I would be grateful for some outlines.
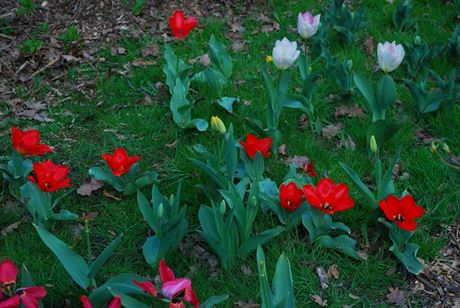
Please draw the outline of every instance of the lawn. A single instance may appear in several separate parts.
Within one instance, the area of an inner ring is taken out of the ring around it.
[[[14,97],[23,101],[44,102],[51,122],[18,119],[7,102],[0,100],[1,113],[0,155],[5,163],[11,154],[10,126],[39,130],[44,143],[53,146],[54,152],[44,157],[69,167],[73,191],[61,201],[60,207],[82,215],[89,215],[89,235],[95,257],[120,234],[124,234],[121,242],[96,279],[101,283],[116,274],[130,272],[154,279],[159,271],[146,263],[142,253],[142,245],[151,232],[138,207],[135,195],[123,196],[108,185],[88,196],[77,195],[76,188],[90,180],[88,170],[95,166],[105,166],[100,154],[111,153],[121,145],[131,155],[141,155],[140,170],[158,172],[158,186],[165,195],[174,194],[178,181],[182,183],[182,203],[186,205],[189,231],[179,248],[167,255],[166,261],[178,277],[189,277],[200,301],[218,294],[229,294],[230,298],[218,307],[259,307],[248,303],[260,303],[256,252],[228,271],[213,263],[213,253],[196,231],[201,229],[197,216],[200,205],[210,205],[208,198],[198,186],[207,177],[193,165],[190,158],[200,158],[191,146],[201,144],[212,149],[221,136],[209,128],[206,132],[179,128],[173,121],[169,105],[170,98],[162,69],[165,37],[175,53],[183,59],[194,59],[193,71],[202,71],[204,62],[198,58],[207,52],[209,39],[212,34],[225,44],[233,60],[233,75],[222,96],[239,97],[232,115],[217,104],[219,96],[206,85],[192,82],[189,99],[194,102],[193,117],[209,120],[216,115],[228,126],[233,123],[235,139],[245,139],[247,133],[254,133],[245,118],[265,119],[266,100],[262,69],[277,73],[272,63],[266,63],[266,56],[271,54],[276,41],[284,37],[301,42],[296,30],[298,13],[308,10],[323,17],[329,1],[273,0],[232,5],[232,11],[222,18],[211,14],[198,17],[199,24],[184,41],[179,41],[152,32],[138,37],[124,36],[109,44],[98,43],[95,62],[84,61],[62,64],[59,70],[65,74],[57,96],[49,82],[59,73],[51,69],[38,73],[28,83],[14,82]],[[334,219],[348,225],[359,248],[368,254],[367,260],[359,261],[334,251],[312,245],[302,224],[264,245],[268,273],[272,278],[278,258],[283,252],[291,263],[296,307],[314,307],[313,295],[319,295],[331,307],[361,307],[386,306],[390,286],[405,290],[406,305],[423,306],[430,300],[413,295],[409,286],[418,278],[406,271],[389,250],[391,243],[383,226],[371,221],[368,202],[338,163],[345,162],[365,179],[366,184],[373,185],[373,156],[369,148],[366,132],[371,120],[362,95],[354,85],[352,93],[344,95],[336,83],[336,76],[326,71],[325,60],[312,52],[311,71],[325,74],[318,81],[312,99],[315,120],[323,126],[343,124],[340,132],[329,138],[301,126],[302,111],[285,109],[279,125],[285,150],[265,159],[265,174],[279,184],[289,169],[287,162],[296,155],[312,160],[320,178],[326,175],[339,183],[347,183],[355,203],[355,208],[334,215]],[[412,241],[420,246],[419,257],[428,263],[441,257],[441,250],[447,245],[446,234],[450,225],[457,224],[460,217],[459,171],[442,163],[430,150],[430,140],[446,142],[454,153],[460,153],[460,118],[458,103],[431,113],[421,114],[403,79],[410,78],[403,64],[391,74],[396,84],[397,102],[387,110],[386,118],[399,126],[398,132],[378,150],[385,168],[400,148],[399,170],[392,175],[398,192],[407,190],[425,210]],[[446,1],[414,0],[412,16],[417,25],[405,31],[395,30],[391,16],[397,4],[382,0],[351,1],[353,9],[364,8],[367,26],[357,32],[351,45],[342,45],[333,29],[328,30],[329,51],[341,61],[352,60],[351,71],[375,82],[383,75],[377,64],[377,42],[412,43],[418,34],[430,46],[448,43],[458,21],[455,5]],[[11,197],[5,181],[0,194],[0,230],[21,220],[18,228],[0,236],[0,260],[8,258],[19,264],[25,263],[36,284],[46,287],[48,294],[43,301],[45,307],[80,307],[79,296],[87,293],[74,283],[56,257],[42,242],[21,203]],[[69,222],[52,222],[46,228],[81,255],[86,256],[86,241],[83,220]],[[428,67],[443,77],[460,64],[460,59],[444,51]],[[333,263],[338,267],[339,278],[329,278],[329,288],[323,289],[315,271],[319,266],[327,270]],[[279,226],[278,218],[270,212],[258,212],[256,231]],[[300,91],[301,81],[298,69],[293,67],[289,92]],[[341,115],[336,110],[344,106],[358,108],[365,116]],[[144,57],[141,51],[154,45],[160,50]],[[165,19],[181,4],[177,4],[163,14]],[[140,13],[148,14],[148,0]],[[144,190],[149,199],[150,188]]]

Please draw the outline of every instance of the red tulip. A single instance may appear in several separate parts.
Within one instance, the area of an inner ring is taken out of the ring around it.
[[[261,153],[263,157],[267,157],[272,155],[269,151],[272,144],[272,140],[268,137],[267,138],[259,139],[255,136],[251,134],[247,134],[246,142],[240,141],[240,143],[243,147],[250,158],[254,159],[254,156],[255,158],[257,151]]]
[[[0,297],[0,308],[16,308],[20,306],[20,299],[19,295],[14,295],[14,296],[3,301],[2,302]]]
[[[115,296],[115,297],[108,306],[108,308],[120,308],[121,306],[121,297],[119,296]],[[87,296],[83,295],[80,297],[81,303],[82,301],[83,308],[93,308],[93,306],[89,300]]]
[[[134,284],[150,295],[154,297],[158,296],[158,292],[152,282],[148,281],[140,282],[141,281],[132,280],[133,284]]]
[[[48,152],[52,152],[52,149],[48,146],[44,144],[40,144],[40,133],[36,130],[30,130],[23,132],[15,127],[11,127],[12,135],[12,144],[15,149],[19,154],[24,155],[28,155],[35,156],[42,155]]]
[[[311,162],[306,164],[305,165],[303,169],[306,174],[310,177],[317,177],[317,175],[314,169],[314,164],[315,163]]]
[[[286,209],[291,212],[295,211],[296,209],[302,205],[302,200],[303,194],[302,190],[300,190],[294,182],[290,182],[290,183],[286,185],[282,184],[280,187],[280,191],[279,195],[281,206],[282,208]]]
[[[69,170],[66,166],[62,165],[56,165],[49,160],[39,163],[34,163],[33,168],[36,178],[29,176],[28,179],[39,187],[41,191],[46,192],[54,192],[58,190],[63,188],[70,187],[70,179],[66,178],[68,174]]]
[[[174,274],[170,268],[166,264],[164,260],[161,260],[159,269],[160,275],[162,282],[162,294],[171,300],[171,304],[170,307],[182,307],[176,305],[180,304],[184,300],[192,304],[195,308],[199,308],[199,302],[195,293],[192,287],[192,283],[190,279],[186,278],[175,278]]]
[[[415,231],[417,226],[415,219],[422,217],[425,213],[424,208],[416,204],[414,199],[409,195],[404,196],[403,198],[399,199],[393,195],[389,195],[386,199],[379,201],[379,206],[384,213],[387,219],[391,221],[396,223],[401,229],[408,231]]]
[[[11,260],[7,259],[0,263],[0,308],[14,308],[19,307],[21,303],[26,308],[39,308],[39,300],[47,295],[46,289],[42,287],[36,286],[16,289],[16,282],[18,271],[18,269]],[[7,299],[2,300],[3,293],[12,296]]]
[[[353,207],[355,202],[349,195],[348,188],[346,184],[335,184],[331,179],[324,178],[319,181],[316,187],[312,185],[304,185],[302,189],[306,200],[313,207],[318,209],[323,212],[327,214],[333,214],[342,211],[347,210]]]
[[[44,298],[47,294],[46,288],[42,287],[34,286],[32,287],[22,288],[17,290],[16,293],[19,294],[20,299],[25,308],[38,308],[40,299]]]
[[[114,151],[113,155],[107,154],[103,154],[102,157],[111,169],[114,176],[119,176],[124,175],[129,171],[133,164],[134,164],[142,158],[138,156],[129,156],[127,152],[121,147]]]
[[[7,259],[0,263],[0,289],[5,288],[9,285],[14,285],[16,282],[16,278],[18,273],[18,269],[15,265],[12,260],[8,259]]]
[[[169,24],[172,31],[172,33],[176,38],[181,40],[185,38],[195,26],[197,26],[198,22],[194,16],[188,17],[190,18],[185,18],[184,12],[180,10],[176,10],[169,18]]]

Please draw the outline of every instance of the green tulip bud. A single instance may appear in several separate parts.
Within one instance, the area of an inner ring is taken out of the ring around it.
[[[375,136],[373,134],[370,138],[370,148],[373,153],[377,153],[378,149],[378,148]]]
[[[163,217],[164,213],[164,207],[162,202],[158,207],[157,210],[157,215],[159,218]]]
[[[211,128],[215,131],[220,132],[218,133],[225,134],[226,132],[226,127],[222,120],[218,117],[216,116],[212,116],[211,119]]]
[[[351,70],[353,65],[353,61],[352,60],[348,60],[346,63],[346,66],[348,70]]]
[[[421,38],[418,36],[416,36],[414,41],[415,45],[420,45],[421,41]]]
[[[226,211],[226,206],[225,201],[222,201],[220,204],[219,209],[219,213],[220,211],[221,215],[224,215]]]
[[[447,154],[451,154],[451,152],[449,146],[445,143],[443,143],[442,148]]]
[[[438,146],[439,145],[436,145],[433,141],[431,144],[430,150],[431,148],[431,151],[433,154],[436,153]]]

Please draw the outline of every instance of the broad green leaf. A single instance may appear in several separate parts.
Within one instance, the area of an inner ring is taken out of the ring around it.
[[[373,117],[373,122],[375,117],[379,118],[378,117],[377,115],[378,113],[378,108],[375,96],[375,94],[374,90],[370,84],[365,79],[358,75],[354,75],[354,80],[357,87],[365,98],[366,105],[370,113],[372,113]]]
[[[145,304],[130,296],[123,293],[117,292],[114,290],[110,289],[108,290],[112,293],[113,297],[118,296],[122,299],[121,300],[122,307],[129,308],[150,308],[151,306]]]
[[[258,269],[260,289],[260,293],[262,304],[262,308],[271,308],[274,303],[274,297],[269,284],[268,279],[268,275],[266,269],[266,265],[264,253],[262,247],[259,245],[257,248],[257,257]]]
[[[369,141],[372,135],[375,137],[377,144],[379,148],[381,147],[390,139],[396,134],[399,128],[398,126],[385,120],[379,120],[374,122],[369,126],[367,134],[367,138]]]
[[[212,308],[217,307],[218,304],[220,304],[225,301],[229,298],[229,295],[225,294],[221,294],[221,295],[214,296],[208,299],[204,302],[200,304],[200,308]]]
[[[108,280],[101,286],[95,290],[90,294],[89,298],[94,307],[104,307],[113,297],[112,292],[122,293],[126,294],[137,295],[135,294],[142,295],[146,293],[138,287],[131,282],[134,280],[143,282],[147,280],[143,277],[135,274],[127,273],[123,273],[125,274],[120,274],[113,277]]]
[[[45,244],[55,255],[72,278],[81,288],[85,289],[89,288],[90,280],[88,277],[89,269],[87,264],[83,258],[79,255],[72,251],[66,244],[43,228],[33,224],[38,233],[40,237]]]
[[[277,261],[275,273],[272,284],[272,287],[275,298],[275,304],[284,303],[281,307],[288,308],[295,308],[294,294],[293,287],[293,282],[291,270],[289,261],[286,256],[282,254]]]
[[[263,231],[247,241],[241,244],[241,245],[238,251],[239,255],[244,259],[251,253],[258,248],[256,247],[260,245],[262,245],[261,246],[275,238],[285,230],[282,226],[277,226],[276,228]]]
[[[378,205],[374,195],[369,189],[361,180],[358,174],[350,167],[346,164],[342,162],[338,162],[342,168],[352,180],[355,184],[360,190],[369,203],[371,209],[377,209]]]
[[[395,85],[393,80],[389,75],[385,74],[380,80],[377,87],[377,91],[376,95],[379,105],[380,110],[382,110],[384,115],[386,108],[393,104],[396,99],[396,90]]]
[[[100,270],[102,267],[112,255],[114,251],[117,247],[121,241],[123,234],[121,234],[121,235],[111,242],[102,252],[91,265],[89,269],[87,277],[92,280]]]
[[[165,251],[162,251],[162,244],[159,238],[155,236],[150,236],[152,237],[147,238],[143,246],[143,254],[145,259],[148,264],[152,265],[152,266],[157,264],[160,260],[160,258],[164,256]]]
[[[219,99],[218,102],[219,105],[230,113],[233,113],[233,104],[240,101],[240,98],[238,97],[223,97]]]

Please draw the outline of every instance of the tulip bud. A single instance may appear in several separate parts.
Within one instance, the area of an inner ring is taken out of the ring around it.
[[[433,154],[436,153],[438,147],[439,146],[435,144],[434,141],[431,143],[431,148],[430,146],[431,151]]]
[[[386,41],[384,44],[380,43],[378,45],[377,51],[379,67],[386,73],[393,71],[400,65],[403,60],[405,53],[403,46],[400,44],[397,45],[395,42],[390,43]]]
[[[225,134],[226,132],[226,127],[222,120],[218,117],[216,116],[212,116],[211,121],[211,128],[215,131],[220,132],[218,133]]]
[[[221,201],[223,202],[221,202],[219,207],[219,211],[221,215],[224,215],[226,211],[226,205],[224,200]]]
[[[449,146],[445,143],[443,143],[442,148],[447,154],[451,154],[451,152]]]
[[[304,39],[307,39],[314,35],[317,31],[320,23],[320,19],[321,15],[319,14],[315,16],[313,16],[310,12],[307,12],[303,13],[299,13],[298,18],[297,27],[299,35]]]
[[[375,136],[373,134],[370,138],[370,148],[373,153],[377,153],[378,149],[378,148]]]
[[[415,45],[420,45],[421,41],[421,38],[418,36],[416,36],[414,41]]]
[[[348,70],[351,70],[353,65],[353,61],[352,60],[348,60],[346,63],[346,66]]]
[[[163,217],[164,213],[164,207],[162,202],[158,207],[157,210],[157,215],[159,218]]]

